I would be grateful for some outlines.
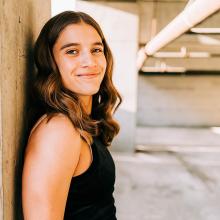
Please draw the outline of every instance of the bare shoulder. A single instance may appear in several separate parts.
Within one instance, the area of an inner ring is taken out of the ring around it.
[[[59,113],[58,115],[53,116],[50,120],[46,117],[41,121],[30,135],[25,154],[25,158],[30,157],[36,160],[43,160],[44,158],[48,158],[48,160],[52,160],[62,164],[67,163],[73,164],[73,169],[74,167],[73,160],[78,162],[81,150],[82,141],[80,135],[74,127],[72,123],[68,117]]]
[[[63,131],[64,134],[67,130],[67,132],[69,131],[74,133],[75,134],[77,133],[73,125],[68,117],[62,114],[59,114],[52,116],[49,120],[48,116],[44,117],[38,121],[34,127],[34,129],[32,130],[30,138],[35,138],[35,137],[40,135],[44,135],[47,130],[46,136],[48,134],[55,133],[59,133]]]
[[[27,147],[34,148],[36,147],[36,145],[40,147],[42,145],[47,144],[45,145],[50,145],[52,148],[51,143],[54,147],[54,143],[56,145],[61,142],[63,146],[64,145],[70,142],[72,146],[73,145],[78,145],[79,142],[81,142],[80,134],[77,131],[68,117],[62,114],[57,114],[48,120],[48,117],[44,117],[37,125],[32,132],[29,138],[28,145]]]

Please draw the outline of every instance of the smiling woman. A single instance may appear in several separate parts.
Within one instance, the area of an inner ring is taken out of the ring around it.
[[[24,219],[29,220],[41,219],[48,220],[73,220],[116,220],[116,210],[113,196],[115,177],[115,168],[113,160],[107,148],[119,130],[119,126],[112,115],[122,100],[112,82],[112,72],[113,64],[112,55],[102,32],[95,20],[85,13],[68,11],[57,15],[48,21],[43,28],[36,42],[34,51],[36,68],[34,91],[34,105],[35,113],[29,120],[34,121],[25,152],[22,180],[22,199]]]
[[[98,91],[104,76],[106,68],[106,59],[104,53],[104,47],[102,43],[102,40],[97,31],[90,25],[83,23],[75,24],[69,25],[63,30],[53,48],[53,52],[55,61],[58,66],[64,86],[72,91],[77,94],[87,102],[92,99],[92,95],[97,93]]]

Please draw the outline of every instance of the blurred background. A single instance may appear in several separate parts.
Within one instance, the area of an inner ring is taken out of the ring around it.
[[[115,116],[121,126],[121,132],[115,139],[110,149],[115,161],[117,175],[115,189],[115,196],[118,220],[220,220],[220,61],[220,0],[154,0],[118,1],[114,0],[96,1],[69,0],[33,1],[23,0],[19,3],[14,0],[7,2],[1,0],[1,31],[1,58],[0,127],[1,147],[0,168],[2,169],[0,185],[2,197],[0,199],[0,219],[18,219],[16,213],[19,201],[16,196],[16,177],[14,173],[19,166],[19,160],[16,156],[20,145],[24,145],[23,140],[19,138],[24,130],[23,125],[25,121],[24,107],[26,103],[25,90],[28,86],[28,72],[33,70],[33,62],[30,57],[31,53],[31,48],[42,25],[48,18],[65,10],[85,11],[98,21],[112,50],[115,62],[114,73],[114,81],[123,98],[123,102]],[[141,48],[145,48],[146,53],[143,57],[141,66],[137,67],[138,55]],[[193,4],[201,5],[193,8]],[[182,12],[184,16],[178,17]]]

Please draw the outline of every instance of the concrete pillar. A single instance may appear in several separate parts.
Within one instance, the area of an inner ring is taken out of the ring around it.
[[[138,5],[135,3],[121,2],[81,1],[76,1],[76,10],[86,12],[96,19],[100,25],[111,48],[113,53],[115,64],[113,79],[117,88],[123,97],[123,102],[116,114],[116,118],[119,122],[121,126],[120,134],[116,137],[112,145],[112,149],[119,151],[133,151],[134,149],[136,118],[136,112],[137,106],[136,102],[137,96],[136,97],[137,83],[136,56],[138,45],[139,14]]]
[[[50,1],[38,0],[39,1],[23,0],[12,0],[8,1],[0,0],[0,7],[1,11],[0,16],[0,69],[1,69],[0,82],[0,164],[0,219],[8,220],[21,219],[21,197],[20,193],[21,181],[21,170],[22,162],[21,153],[24,146],[25,134],[25,123],[26,117],[25,112],[26,108],[27,86],[28,79],[33,68],[33,63],[31,58],[31,54],[33,43],[35,40],[43,23],[50,17]]]

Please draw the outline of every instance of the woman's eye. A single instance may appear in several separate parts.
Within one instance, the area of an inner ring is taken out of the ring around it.
[[[75,55],[79,52],[77,50],[70,50],[65,53]]]
[[[99,48],[94,48],[92,51],[92,52],[97,53],[102,53],[103,51],[103,49]]]

